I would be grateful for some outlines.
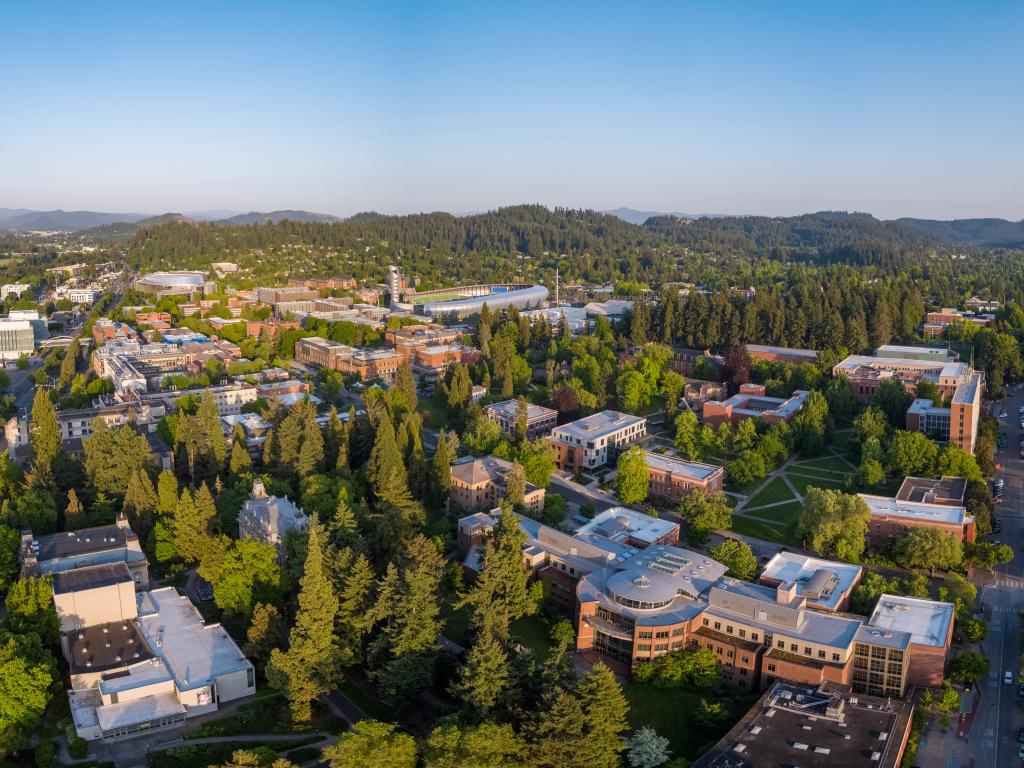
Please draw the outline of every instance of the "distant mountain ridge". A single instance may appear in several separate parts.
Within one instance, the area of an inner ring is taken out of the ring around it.
[[[624,207],[602,211],[602,213],[609,214],[628,222],[641,225],[651,218],[668,216],[683,219],[712,218],[716,218],[729,216],[729,214],[722,214],[702,213],[698,214],[678,212],[645,211]]]
[[[135,213],[108,213],[89,211],[66,211],[62,210],[44,211],[22,210],[7,218],[0,215],[0,228],[24,231],[43,230],[77,231],[114,223],[133,223],[147,218],[147,214]],[[6,211],[11,209],[0,209]]]
[[[285,220],[307,223],[323,222],[327,223],[343,221],[340,217],[301,210],[277,210],[269,212],[250,212],[214,221],[218,224],[235,225],[261,224],[270,221],[274,223]]]
[[[1014,222],[996,218],[964,219],[947,221],[909,218],[900,218],[896,222],[934,236],[951,243],[980,246],[1015,248],[1024,247],[1024,220]]]

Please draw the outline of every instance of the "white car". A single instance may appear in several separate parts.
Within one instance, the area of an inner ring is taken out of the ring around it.
[[[1013,674],[1009,671],[1004,671],[1004,684],[1012,684],[1013,680]]]

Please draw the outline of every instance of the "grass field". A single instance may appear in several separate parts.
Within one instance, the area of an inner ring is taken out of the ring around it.
[[[521,643],[532,650],[538,662],[543,662],[548,658],[552,645],[550,634],[552,624],[538,616],[524,616],[512,623],[511,628],[512,636]]]
[[[709,729],[691,715],[701,709],[701,695],[685,688],[662,688],[630,682],[623,685],[623,691],[630,705],[628,717],[631,725],[635,728],[650,726],[660,735],[669,739],[672,756],[690,759],[700,755],[723,735],[748,708],[746,701],[737,706],[733,701],[730,711],[731,717],[717,729]]]
[[[845,483],[841,481],[820,477],[799,475],[792,473],[787,473],[790,480],[801,496],[805,495],[808,487],[814,486],[825,489],[842,490],[845,488]]]
[[[751,508],[767,504],[789,500],[794,498],[792,493],[784,481],[781,477],[776,477],[761,491],[747,502],[746,508]]]
[[[746,518],[741,515],[734,515],[731,529],[739,534],[753,537],[782,544],[790,544],[791,542],[783,526]]]
[[[799,512],[802,506],[800,502],[794,500],[788,503],[759,509],[745,509],[741,516],[748,514],[752,516],[778,522],[784,524],[788,524],[794,520]]]

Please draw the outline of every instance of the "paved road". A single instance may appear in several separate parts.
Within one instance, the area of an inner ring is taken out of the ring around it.
[[[554,473],[551,477],[552,482],[551,489],[566,498],[567,501],[580,505],[588,502],[594,506],[596,512],[601,512],[607,509],[620,504],[612,495],[598,490],[593,491],[563,476],[559,473]]]
[[[1017,408],[1024,403],[1024,392],[1015,391],[1003,402],[1009,418],[1000,421],[1000,429],[1008,435],[1007,450],[997,452],[997,462],[1002,464],[1001,474],[1006,482],[1004,502],[996,508],[996,519],[1002,526],[1001,532],[990,537],[1013,547],[1017,555],[1014,561],[998,568],[993,584],[984,588],[982,594],[985,616],[990,622],[988,637],[983,644],[983,652],[991,661],[990,677],[980,683],[981,702],[971,732],[971,742],[977,766],[1006,766],[1019,765],[1017,731],[1023,724],[1016,682],[1020,673],[1019,659],[1021,651],[1019,611],[1024,610],[1024,489],[1024,461],[1018,456],[1018,437],[1021,432],[1017,422]],[[1002,680],[1006,670],[1012,674],[1015,683],[1007,685]]]

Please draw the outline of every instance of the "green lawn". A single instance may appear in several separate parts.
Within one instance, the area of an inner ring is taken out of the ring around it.
[[[623,685],[623,691],[630,705],[628,717],[634,729],[649,725],[660,735],[669,739],[672,756],[692,760],[704,752],[724,734],[747,709],[747,701],[738,706],[732,701],[731,716],[716,729],[710,729],[693,717],[693,713],[700,710],[702,697],[699,693],[683,688],[662,688],[630,682]],[[705,697],[712,701],[714,697],[709,694]]]
[[[746,518],[742,514],[733,516],[731,529],[739,534],[757,538],[782,544],[791,544],[784,527]]]
[[[775,506],[758,509],[745,509],[743,514],[748,514],[752,516],[778,522],[784,524],[788,524],[795,520],[802,506],[800,502],[793,500],[792,502]]]
[[[550,637],[551,625],[547,620],[535,615],[522,617],[511,624],[511,631],[513,638],[532,650],[538,662],[546,661],[552,646],[552,642]]]
[[[849,464],[835,456],[827,457],[818,458],[806,461],[800,461],[795,464],[794,469],[798,468],[802,470],[810,468],[842,474],[848,474],[854,470]]]
[[[776,477],[755,496],[748,501],[747,508],[793,499],[793,495],[784,481],[781,477]]]
[[[788,476],[794,486],[802,496],[806,495],[807,488],[813,486],[825,489],[840,490],[844,490],[845,486],[843,482],[818,477],[804,476],[789,473]]]

